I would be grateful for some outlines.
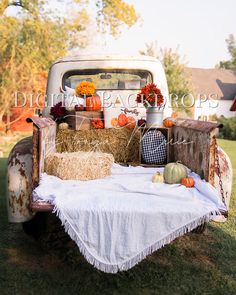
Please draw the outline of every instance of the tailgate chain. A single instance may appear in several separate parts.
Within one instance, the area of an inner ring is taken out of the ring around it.
[[[218,171],[219,182],[220,190],[222,201],[226,208],[227,208],[226,203],[224,192],[222,179],[220,167],[219,160],[219,152],[217,143],[216,138],[214,135],[215,147],[215,167]],[[225,212],[223,215],[226,217],[228,217],[228,212]]]

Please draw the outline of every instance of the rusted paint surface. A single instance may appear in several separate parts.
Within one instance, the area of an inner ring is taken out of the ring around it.
[[[33,211],[40,212],[51,212],[54,208],[54,206],[46,202],[32,202],[32,203],[31,207]]]
[[[8,183],[7,182],[8,204],[8,216],[10,222],[24,222],[32,219],[34,214],[31,207],[32,197],[32,191],[35,186],[37,186],[40,178],[40,174],[44,171],[44,161],[46,156],[50,153],[55,151],[56,124],[51,118],[41,118],[37,117],[27,119],[28,122],[33,122],[33,138],[24,139],[17,143],[10,154],[8,161],[7,177]]]
[[[182,125],[176,126],[173,127],[173,140],[174,144],[173,146],[174,150],[173,153],[175,161],[180,161],[189,168],[214,186],[218,191],[220,198],[221,196],[221,191],[219,183],[219,170],[216,166],[216,140],[217,128],[210,128],[209,124],[208,129],[201,131],[197,128],[186,128],[185,124]],[[229,209],[230,198],[231,194],[232,186],[232,176],[233,178],[231,162],[229,158],[222,149],[219,148],[219,162],[224,193],[227,209]],[[221,221],[221,218],[218,218],[218,221]],[[227,219],[223,218],[224,222]]]
[[[204,121],[196,120],[184,119],[176,118],[175,120],[174,118],[175,125],[181,127],[194,130],[199,131],[203,133],[208,133],[214,130],[214,129],[223,127],[223,125],[219,123],[215,122]]]
[[[33,143],[32,150],[32,162],[33,160],[32,167],[32,187],[34,188],[38,185],[39,181],[39,132],[38,127],[34,125],[33,128],[33,136],[32,143]]]
[[[8,217],[10,222],[23,222],[31,219],[33,215],[30,207],[30,203],[32,188],[32,138],[30,137],[19,141],[12,150],[10,154],[8,159],[7,176],[7,193],[8,197],[7,201],[8,209]]]
[[[52,119],[48,117],[30,117],[29,119],[28,117],[26,121],[29,123],[33,122],[39,129],[48,127],[52,125],[55,125],[55,121]]]
[[[52,153],[54,153],[56,150],[56,124],[53,120],[53,123],[51,123],[39,129],[39,135],[38,150],[39,156],[38,154],[39,159],[38,163],[39,173],[39,177],[44,171],[44,166],[45,158]],[[38,119],[42,119],[44,118],[40,118]]]
[[[33,189],[38,185],[41,173],[45,172],[44,171],[44,163],[46,156],[51,153],[55,152],[56,148],[55,144],[56,138],[56,123],[51,119],[45,123],[45,118],[37,118],[37,121],[33,120],[34,124],[33,129],[33,168],[32,177]],[[36,212],[37,211],[52,211],[53,208],[54,207],[47,203],[38,203],[31,201],[30,205],[32,210]]]
[[[209,164],[209,175],[208,180],[210,184],[214,186],[215,176],[215,153],[216,143],[216,139],[214,135],[212,137],[211,135],[210,142],[210,147]]]
[[[228,156],[222,149],[218,147],[219,159],[220,168],[224,194],[225,199],[227,208],[229,210],[230,199],[232,190],[232,185],[233,173],[232,166],[230,160]],[[219,175],[219,171],[216,167],[215,171],[214,186],[218,191],[220,196]]]
[[[208,181],[209,175],[210,150],[210,143],[211,137],[209,133],[204,132],[187,128],[180,126],[173,126],[173,146],[174,152],[173,150],[174,161],[180,161],[189,168],[196,173],[200,175],[200,177]]]

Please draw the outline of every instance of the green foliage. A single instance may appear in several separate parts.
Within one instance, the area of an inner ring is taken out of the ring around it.
[[[220,129],[218,137],[221,138],[225,139],[236,140],[236,117],[229,118],[221,117],[214,117],[216,118],[214,119],[223,124],[223,128]]]
[[[227,69],[236,70],[236,42],[235,38],[233,34],[230,34],[228,38],[226,40],[227,48],[229,53],[231,57],[231,59],[227,61],[220,61],[219,65],[217,65],[217,67]]]
[[[156,42],[150,44],[146,44],[146,51],[141,51],[140,54],[152,56],[157,58],[161,61],[165,71],[166,75],[169,92],[172,99],[172,106],[174,110],[179,111],[183,111],[188,114],[190,113],[191,105],[191,99],[190,95],[191,95],[193,91],[191,83],[190,78],[185,70],[185,63],[176,49],[176,52],[171,49],[162,49],[158,50]]]
[[[21,91],[36,92],[40,90],[39,77],[43,72],[48,69],[53,60],[66,53],[67,49],[67,45],[64,39],[66,33],[65,29],[61,28],[60,24],[49,19],[38,18],[37,21],[31,14],[20,18],[8,17],[6,16],[0,19],[0,30],[2,33],[2,38],[0,38],[0,58],[1,62],[0,67],[0,81],[1,85],[0,92],[0,122],[1,120],[1,116],[10,108],[14,101],[14,95],[15,91]]]
[[[98,0],[96,6],[97,4],[98,10],[98,16],[97,18],[99,27],[103,33],[104,32],[108,29],[108,30],[113,36],[117,36],[120,32],[119,28],[124,24],[128,26],[129,27],[133,26],[137,21],[138,19],[135,9],[133,5],[128,4],[121,0]]]
[[[49,1],[35,0],[10,1],[0,0],[0,29],[1,33],[0,44],[0,115],[0,124],[1,126],[4,113],[9,111],[14,101],[14,95],[15,91],[26,92],[37,92],[42,89],[42,83],[40,78],[49,68],[51,63],[56,59],[67,54],[69,50],[86,46],[88,38],[85,33],[82,37],[81,32],[87,32],[89,27],[90,17],[89,6],[91,1],[83,0],[76,0],[68,2],[71,7],[70,17],[57,17],[54,12],[49,9]],[[97,21],[100,27],[100,31],[107,31],[114,35],[117,35],[120,27],[124,24],[130,27],[138,20],[133,6],[128,4],[121,0],[103,0],[97,2]],[[14,17],[7,16],[4,12],[9,5],[21,7],[20,12]]]
[[[181,97],[186,94],[191,93],[192,89],[190,85],[190,81],[185,71],[185,65],[180,56],[178,52],[171,49],[163,49],[165,50],[161,50],[161,58],[167,77],[167,81],[170,93],[174,93]]]

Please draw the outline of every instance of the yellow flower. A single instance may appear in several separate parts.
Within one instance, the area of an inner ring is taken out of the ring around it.
[[[94,83],[87,81],[83,81],[81,82],[77,85],[75,90],[77,95],[78,95],[85,96],[83,95],[89,96],[93,96],[94,94],[96,89],[96,85]]]

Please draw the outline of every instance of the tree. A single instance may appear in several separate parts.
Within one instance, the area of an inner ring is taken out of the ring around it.
[[[146,51],[140,51],[141,54],[146,55],[152,56],[158,58],[161,62],[164,68],[166,74],[168,87],[170,95],[173,100],[172,106],[174,110],[179,111],[183,111],[187,114],[190,114],[190,108],[192,101],[191,96],[193,91],[191,83],[190,78],[185,69],[186,66],[180,55],[177,50],[175,52],[171,49],[162,48],[158,50],[157,44],[158,43],[154,42],[150,44],[146,44]]]
[[[36,93],[42,90],[42,78],[48,70],[51,63],[56,59],[65,55],[73,48],[79,48],[86,45],[86,35],[88,24],[90,19],[89,8],[89,1],[85,0],[77,0],[71,1],[73,11],[68,18],[55,15],[49,5],[49,1],[35,0],[9,1],[3,0],[0,3],[0,30],[2,35],[0,41],[0,126],[3,121],[3,116],[10,110],[14,100],[14,91]],[[97,0],[97,19],[98,31],[108,32],[116,36],[123,25],[131,26],[136,22],[138,18],[133,6],[128,4],[121,0]],[[9,5],[21,7],[21,9],[15,17],[8,16],[5,12]],[[84,35],[80,35],[83,31]]]
[[[97,14],[98,27],[99,26],[101,32],[105,32],[107,31],[111,33],[111,35],[115,36],[119,35],[121,26],[126,24],[129,28],[130,27],[134,25],[138,19],[135,9],[133,5],[128,4],[121,0],[99,0],[95,2],[98,9]]]
[[[59,24],[48,20],[25,18],[19,19],[11,17],[5,17],[0,20],[0,30],[2,33],[2,38],[0,38],[0,58],[1,62],[0,67],[0,123],[2,120],[4,113],[8,112],[14,102],[14,94],[16,91],[23,92],[36,93],[42,90],[40,82],[40,78],[49,67],[50,63],[59,56],[65,55],[67,48],[63,39],[64,33]]]
[[[219,65],[217,65],[217,67],[227,69],[236,70],[236,42],[235,38],[233,34],[230,34],[228,38],[224,41],[226,41],[228,51],[231,57],[231,59],[227,61],[220,61]]]

